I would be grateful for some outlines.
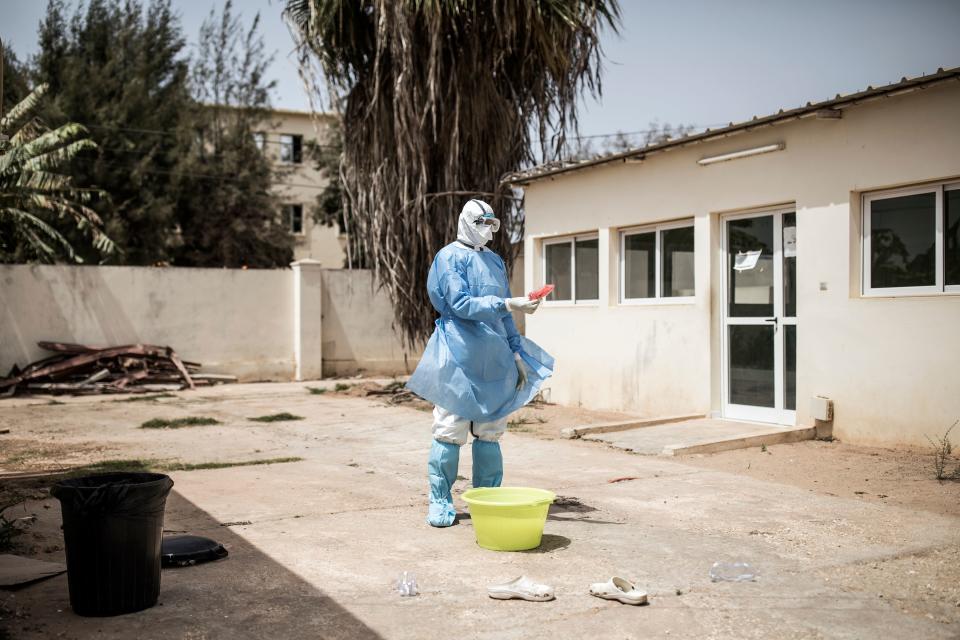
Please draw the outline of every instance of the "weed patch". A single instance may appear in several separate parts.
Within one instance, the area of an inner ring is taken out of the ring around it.
[[[282,457],[280,458],[274,458],[232,462],[215,462],[193,463],[168,463],[160,466],[160,470],[167,471],[185,471],[228,468],[235,467],[278,464],[303,461],[302,457]]]
[[[34,460],[38,458],[42,458],[49,453],[44,449],[39,448],[35,449],[26,449],[8,457],[4,460],[4,464],[9,464],[14,465]]]
[[[105,473],[132,472],[147,472],[157,470],[157,461],[149,459],[110,459],[86,465],[70,470],[67,476],[72,477]]]
[[[251,421],[266,423],[289,421],[303,420],[304,417],[285,412],[274,414],[250,418]]]
[[[507,426],[509,430],[521,433],[530,433],[534,430],[529,428],[525,425],[538,424],[543,424],[547,422],[546,420],[540,417],[533,418],[523,417],[508,421]]]
[[[217,419],[206,417],[194,417],[190,417],[171,419],[155,419],[149,420],[143,423],[140,428],[151,429],[173,429],[194,426],[202,426],[220,424]]]
[[[957,464],[953,469],[948,471],[947,467],[952,458],[952,444],[950,440],[950,434],[960,421],[956,421],[950,426],[942,436],[939,436],[935,439],[925,436],[932,446],[934,459],[933,461],[935,476],[937,480],[952,479],[960,479],[960,464]]]
[[[353,385],[341,383],[337,383],[334,388],[335,393],[336,392],[341,392],[349,390],[352,386]]]
[[[310,394],[315,395],[321,395],[326,393],[329,390],[325,388],[310,387],[306,387]]]
[[[176,398],[178,397],[176,395],[168,393],[161,393],[157,394],[153,394],[134,396],[115,400],[115,402],[130,402],[153,401],[161,399]]]
[[[283,457],[231,462],[204,462],[198,463],[166,462],[148,459],[125,459],[107,460],[85,466],[72,470],[69,475],[74,477],[99,473],[124,472],[155,472],[186,471],[212,469],[219,469],[233,467],[277,464],[302,461],[301,457]]]

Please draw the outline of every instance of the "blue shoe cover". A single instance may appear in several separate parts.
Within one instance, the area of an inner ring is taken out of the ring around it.
[[[428,473],[430,489],[427,523],[435,527],[447,527],[453,525],[456,514],[453,504],[451,489],[457,475],[460,445],[433,440],[428,462]]]
[[[455,521],[456,513],[452,504],[446,504],[435,502],[429,502],[427,521],[431,526],[440,528],[452,526]]]
[[[503,471],[503,460],[499,442],[492,442],[474,439],[472,445],[473,471],[473,487],[499,487],[502,481]]]

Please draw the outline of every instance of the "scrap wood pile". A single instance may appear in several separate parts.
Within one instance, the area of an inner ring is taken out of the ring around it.
[[[355,384],[339,384],[334,388],[334,392],[354,397],[377,397],[389,405],[407,405],[417,409],[432,410],[433,406],[406,388],[403,381],[396,380],[384,385],[372,381],[368,381]]]
[[[234,376],[199,373],[200,364],[181,360],[171,347],[139,344],[101,348],[75,344],[51,342],[38,342],[41,348],[55,353],[50,356],[32,363],[21,369],[15,365],[6,378],[0,378],[0,395],[9,396],[21,392],[64,394],[131,393],[176,390],[237,380]]]
[[[407,389],[404,382],[398,381],[394,381],[384,386],[377,385],[378,388],[369,389],[366,394],[368,396],[380,396],[384,397],[387,403],[393,405],[397,405],[422,401],[420,397]]]

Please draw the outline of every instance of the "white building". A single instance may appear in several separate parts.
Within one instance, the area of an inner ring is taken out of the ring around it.
[[[294,260],[312,259],[319,261],[325,268],[342,268],[345,260],[344,240],[337,228],[314,223],[311,213],[317,198],[327,181],[315,167],[315,163],[308,155],[308,145],[312,140],[323,145],[326,141],[326,129],[329,125],[330,116],[319,115],[315,122],[311,112],[278,109],[272,110],[261,131],[255,134],[258,145],[276,165],[282,175],[274,189],[284,203],[283,210],[284,221],[294,238]]]
[[[564,166],[544,166],[509,178],[526,189],[525,290],[553,282],[558,288],[538,313],[527,318],[526,334],[557,357],[556,376],[548,383],[553,401],[600,409],[622,410],[653,417],[694,413],[780,424],[814,424],[817,395],[834,401],[834,435],[849,442],[925,444],[924,434],[941,434],[960,417],[960,68],[954,68],[635,150]]]

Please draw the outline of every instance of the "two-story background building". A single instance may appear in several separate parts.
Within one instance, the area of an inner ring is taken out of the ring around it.
[[[317,169],[315,163],[308,155],[308,142],[315,141],[319,144],[325,144],[327,128],[332,120],[332,116],[321,115],[314,117],[310,112],[281,109],[275,109],[255,137],[257,144],[280,169],[280,176],[274,190],[283,202],[283,221],[295,239],[294,260],[312,259],[319,261],[326,268],[342,268],[345,259],[344,240],[336,226],[328,226],[315,223],[311,211],[327,181]]]

